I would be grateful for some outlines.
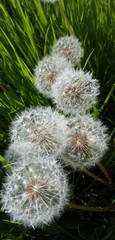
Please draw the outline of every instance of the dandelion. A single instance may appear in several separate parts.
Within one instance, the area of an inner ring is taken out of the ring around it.
[[[97,97],[99,94],[99,84],[97,79],[92,78],[92,74],[88,72],[84,73],[81,69],[79,70],[69,69],[71,70],[65,69],[57,78],[57,80],[52,87],[52,91],[51,95],[53,99],[56,104],[58,109],[61,109],[64,113],[77,114],[82,113],[86,113],[87,110],[91,108],[93,104],[97,103]]]
[[[17,141],[21,143],[26,142],[24,143],[25,149],[26,150],[22,150],[26,152],[32,147],[35,149],[32,151],[36,151],[42,154],[51,154],[58,155],[63,149],[66,143],[67,122],[67,120],[61,115],[58,112],[54,111],[49,107],[45,108],[40,107],[34,108],[36,109],[31,108],[28,110],[23,111],[20,115],[16,117],[12,123],[10,129],[10,134],[11,142],[13,142]]]
[[[59,38],[55,44],[54,44],[52,48],[52,52],[50,53],[55,54],[56,54],[56,53],[67,58],[67,60],[73,64],[73,66],[79,65],[83,53],[83,49],[82,49],[80,41],[76,38],[72,36],[65,36],[60,38]]]
[[[72,66],[73,65],[69,64],[65,58],[57,55],[54,55],[52,56],[49,55],[45,57],[40,61],[39,62],[35,69],[35,85],[38,90],[47,97],[50,98],[51,96],[51,87],[54,82],[55,82],[58,75],[59,73],[60,75],[63,69],[64,71],[65,67],[71,68]]]
[[[107,150],[108,148],[108,137],[107,130],[106,126],[102,125],[101,121],[93,119],[90,115],[85,115],[83,116],[77,116],[71,120],[69,124],[70,132],[68,136],[68,141],[67,146],[63,154],[62,153],[62,158],[66,164],[68,164],[75,169],[78,168],[78,169],[91,168],[91,167],[96,165],[101,159]]]
[[[59,217],[63,211],[68,202],[68,198],[69,192],[67,177],[64,171],[59,164],[52,160],[48,161],[53,164],[49,165],[47,160],[44,165],[44,160],[41,162],[26,166],[26,167],[19,171],[14,168],[12,174],[7,176],[4,184],[3,185],[1,202],[4,210],[8,213],[13,221],[17,221],[22,223],[26,226],[30,226],[34,228],[39,227],[43,227],[44,225],[52,223],[55,217]]]

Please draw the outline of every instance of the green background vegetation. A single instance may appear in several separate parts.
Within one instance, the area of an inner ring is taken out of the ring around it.
[[[52,105],[51,100],[44,98],[41,94],[37,92],[34,86],[34,80],[33,73],[36,63],[44,56],[50,52],[51,47],[56,40],[61,36],[69,35],[68,29],[63,18],[58,2],[51,4],[40,2],[36,0],[2,0],[0,3],[0,84],[0,145],[2,156],[9,143],[8,132],[9,124],[17,113],[30,106],[45,105]],[[93,114],[101,119],[109,127],[110,141],[110,148],[102,162],[110,174],[114,183],[115,179],[115,164],[114,160],[115,156],[115,140],[114,136],[115,130],[114,125],[115,107],[114,103],[115,93],[115,12],[115,0],[61,0],[67,16],[74,32],[81,42],[84,49],[84,56],[82,60],[82,66],[85,66],[85,70],[91,70],[93,74],[100,82],[100,88],[101,92],[98,105],[93,108]],[[0,211],[0,233],[1,239],[8,240],[13,239],[22,240],[31,239],[48,239],[53,240],[74,239],[79,240],[83,239],[92,240],[113,240],[115,235],[115,216],[114,212],[88,212],[68,208],[59,220],[55,221],[55,223],[43,229],[26,229],[20,224],[10,221],[9,217],[4,212]],[[87,204],[91,206],[113,206],[115,202],[115,186],[113,182],[109,187],[95,181],[83,173],[75,173],[71,172],[70,177],[70,182],[73,187],[71,199],[73,203],[83,204]],[[0,157],[1,164],[0,173],[1,183],[5,174],[5,167],[6,163],[4,158]],[[98,167],[91,170],[95,174],[105,178]]]

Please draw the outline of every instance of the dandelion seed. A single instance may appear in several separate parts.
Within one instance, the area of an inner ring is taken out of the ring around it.
[[[90,154],[90,146],[88,145],[88,141],[87,137],[85,133],[81,131],[82,132],[75,133],[72,137],[71,135],[70,145],[72,152],[74,152],[76,154],[79,152],[84,152],[82,153],[86,154],[86,158],[88,155],[88,151]]]
[[[59,76],[58,74],[57,81],[53,84],[52,89],[52,91],[51,95],[53,99],[56,104],[58,109],[60,109],[65,113],[75,115],[73,114],[85,113],[89,109],[97,102],[97,97],[99,94],[99,85],[98,80],[92,78],[92,76],[89,72],[85,73],[80,69],[80,70],[69,69],[71,70],[65,69]]]
[[[81,46],[81,44],[78,39],[72,36],[67,36],[59,38],[55,44],[54,44],[52,48],[52,52],[50,53],[55,54],[60,54],[60,56],[62,56],[66,57],[69,62],[70,62],[75,66],[81,61],[82,53],[83,55],[83,50]]]
[[[18,148],[17,146],[18,150],[20,146],[20,144],[24,143],[23,151],[27,153],[28,149],[34,148],[35,151],[40,153],[43,154],[52,154],[57,155],[61,152],[64,147],[66,143],[67,122],[68,122],[64,117],[57,112],[52,110],[50,107],[46,108],[38,107],[34,109],[31,108],[28,110],[23,111],[12,123],[10,129],[11,142],[13,142],[17,141],[19,146]],[[15,147],[16,149],[16,144]]]
[[[65,69],[65,67],[71,68],[72,66],[73,65],[69,64],[65,58],[54,54],[53,56],[48,55],[48,56],[45,57],[40,61],[39,62],[35,69],[35,85],[38,90],[47,97],[50,98],[51,96],[51,87],[54,82],[55,82],[58,75],[59,74]]]
[[[55,217],[59,217],[63,211],[68,202],[68,198],[69,192],[67,177],[64,172],[60,165],[51,159],[49,162],[53,164],[47,165],[48,161],[44,162],[44,161],[38,163],[34,163],[33,165],[26,167],[19,171],[14,168],[12,174],[7,176],[6,181],[3,186],[2,193],[2,198],[1,202],[4,210],[8,213],[13,221],[18,221],[22,223],[26,226],[30,226],[34,228],[37,227],[42,227],[47,224],[52,223]]]
[[[86,115],[82,116],[75,116],[77,117],[71,119],[69,126],[70,132],[68,136],[68,143],[66,148],[62,155],[62,159],[63,159],[65,163],[71,165],[74,169],[79,168],[77,169],[91,168],[91,167],[96,165],[101,159],[107,150],[108,148],[108,137],[107,130],[106,126],[102,125],[101,121],[93,119],[90,115]]]

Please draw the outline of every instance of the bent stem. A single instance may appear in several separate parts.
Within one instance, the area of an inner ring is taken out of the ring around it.
[[[71,35],[75,35],[73,31],[72,27],[69,22],[64,9],[63,5],[61,0],[59,0],[59,5],[61,13],[65,21],[66,26],[70,34]]]
[[[109,184],[112,184],[112,180],[111,177],[105,168],[101,163],[99,163],[97,164],[100,169],[104,174],[105,176],[108,180]]]
[[[115,206],[113,207],[94,207],[86,205],[81,205],[73,203],[70,202],[69,205],[70,208],[72,208],[85,211],[96,212],[111,212],[115,211]]]
[[[84,169],[81,171],[87,174],[87,175],[91,177],[97,181],[98,181],[106,185],[108,185],[108,183],[101,178],[92,173],[86,169]]]

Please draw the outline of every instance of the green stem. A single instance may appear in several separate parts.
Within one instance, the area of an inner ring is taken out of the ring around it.
[[[61,13],[65,21],[66,26],[70,34],[71,35],[75,35],[73,31],[72,26],[70,24],[66,15],[64,7],[62,3],[62,0],[59,0],[59,5]]]

